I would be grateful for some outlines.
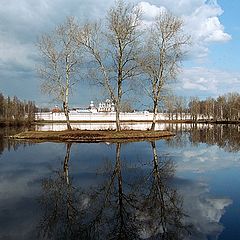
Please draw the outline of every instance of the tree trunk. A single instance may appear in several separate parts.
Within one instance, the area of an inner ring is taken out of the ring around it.
[[[116,109],[116,131],[120,131],[121,130],[120,117],[120,108],[119,103],[116,103],[116,107],[115,105]]]
[[[69,116],[68,106],[64,100],[63,105],[64,113],[66,118],[67,128],[68,130],[72,130],[70,123]]]
[[[157,101],[154,101],[153,112],[153,118],[152,122],[151,129],[153,132],[155,130],[156,120],[157,115],[158,111],[158,106]]]

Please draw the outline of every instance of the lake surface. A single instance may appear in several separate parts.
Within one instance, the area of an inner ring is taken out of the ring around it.
[[[98,143],[87,144],[67,143],[32,143],[7,140],[4,136],[12,134],[20,129],[0,129],[0,239],[22,240],[35,239],[186,239],[201,240],[214,239],[225,240],[240,239],[240,130],[239,126],[213,125],[186,126],[182,125],[168,125],[167,128],[178,134],[170,140],[160,140],[153,142],[142,142],[118,144]]]

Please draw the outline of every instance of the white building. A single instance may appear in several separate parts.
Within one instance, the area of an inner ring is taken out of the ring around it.
[[[89,107],[84,109],[77,108],[69,110],[69,117],[70,121],[81,121],[92,122],[97,121],[101,122],[110,121],[115,122],[116,118],[115,106],[111,100],[108,99],[104,102],[100,102],[97,108],[91,100]],[[120,121],[152,121],[153,117],[153,113],[146,111],[137,111],[130,113],[126,113],[120,112]],[[59,108],[55,107],[51,112],[43,112],[35,113],[35,120],[58,121],[65,121],[66,119],[65,114]],[[158,113],[156,119],[157,120],[169,120],[169,115],[166,113]],[[190,114],[184,114],[183,119],[191,119]],[[181,120],[180,115],[176,115],[171,119],[176,120]]]
[[[111,100],[107,99],[106,100],[105,102],[100,102],[97,110],[99,111],[97,112],[115,112],[115,108],[114,104]]]

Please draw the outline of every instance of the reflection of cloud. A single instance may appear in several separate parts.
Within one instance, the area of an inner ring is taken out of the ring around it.
[[[0,227],[1,225],[0,238],[2,240],[13,239],[24,240],[37,239],[36,230],[36,226],[38,222],[39,212],[36,211],[38,204],[35,198],[35,195],[30,197],[18,198],[9,198],[2,207],[0,204]],[[1,201],[2,203],[2,198]]]
[[[216,171],[217,170],[224,169],[230,167],[240,167],[240,161],[236,160],[238,155],[237,153],[227,153],[222,149],[216,146],[208,146],[205,144],[199,144],[198,147],[194,148],[190,148],[186,147],[181,149],[178,153],[177,170],[181,172],[207,172],[212,170]]]
[[[232,200],[228,198],[213,198],[209,196],[209,191],[208,187],[205,183],[199,182],[192,182],[186,181],[179,179],[179,192],[183,197],[183,206],[185,213],[189,216],[185,218],[185,223],[188,225],[192,225],[191,233],[192,232],[190,237],[185,239],[200,240],[209,239],[210,236],[215,237],[219,235],[222,231],[224,227],[220,224],[220,220],[223,215],[225,211],[225,208],[232,204]]]
[[[0,211],[1,219],[0,226],[4,228],[4,232],[1,232],[0,238],[4,235],[15,236],[14,234],[18,233],[24,236],[17,239],[34,239],[23,234],[27,231],[31,234],[34,227],[37,208],[35,198],[39,193],[41,179],[48,176],[51,172],[49,165],[54,169],[59,169],[64,158],[65,152],[65,144],[43,143],[25,147],[20,146],[16,152],[12,151],[10,152],[4,151],[0,158],[1,162],[0,177],[1,182],[0,203]],[[222,231],[222,227],[219,222],[224,213],[225,208],[231,204],[231,200],[227,198],[217,198],[209,196],[209,192],[208,185],[201,183],[195,183],[179,180],[177,183],[179,192],[184,198],[184,209],[191,216],[186,219],[186,224],[194,224],[194,234],[188,239],[206,239],[206,235],[211,235],[215,236]],[[87,188],[99,182],[103,181],[103,176],[96,177],[95,173],[97,167],[101,166],[104,158],[114,161],[114,147],[103,144],[73,144],[69,169],[71,177],[73,177],[77,186],[83,186]],[[195,165],[199,158],[205,159],[211,163],[212,156],[216,156],[217,161],[214,163],[214,167],[221,165],[224,161],[227,164],[234,164],[231,160],[232,155],[228,152],[228,160],[227,162],[222,150],[215,147],[209,147],[205,150],[200,147],[194,150],[184,149],[182,155],[189,160],[186,165],[180,161],[178,163],[179,169],[184,170],[183,166],[190,166],[189,170],[197,168],[202,169]],[[128,164],[130,159],[132,164],[139,164],[139,160],[150,160],[152,157],[149,150],[148,143],[143,142],[123,145],[122,151],[122,156]],[[158,145],[162,150],[166,151],[166,146],[163,141],[158,141]],[[83,197],[83,209],[88,205],[88,199]],[[208,168],[213,165],[204,163],[201,167]],[[128,177],[125,172],[124,179],[128,183]],[[131,171],[131,178],[135,176]],[[210,156],[209,160],[205,156]]]
[[[208,203],[208,207],[203,209],[203,215],[207,216],[210,221],[219,222],[221,218],[224,213],[224,208],[225,208],[231,204],[233,202],[229,199],[225,198],[226,199],[206,199],[206,200]]]

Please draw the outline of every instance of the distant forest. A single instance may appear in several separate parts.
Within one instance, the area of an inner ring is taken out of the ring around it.
[[[198,97],[191,97],[189,101],[186,100],[186,98],[177,96],[168,97],[165,102],[164,107],[165,111],[169,114],[169,120],[174,119],[177,115],[177,119],[184,119],[184,113],[190,114],[193,121],[197,121],[199,119],[207,119],[215,121],[239,121],[240,117],[240,93],[228,93],[220,96],[215,99],[210,97],[204,100],[200,100]]]
[[[169,120],[181,119],[184,120],[184,114],[186,113],[190,114],[193,121],[196,121],[202,118],[217,121],[239,121],[240,117],[240,93],[227,93],[229,94],[222,95],[215,99],[210,97],[205,100],[201,100],[196,97],[191,97],[189,101],[186,100],[186,98],[179,96],[171,96],[165,99],[166,100],[162,108],[169,116]],[[6,97],[0,92],[0,126],[13,125],[24,125],[33,123],[35,119],[35,113],[42,111],[49,111],[48,108],[37,108],[34,101],[19,100],[16,96],[12,97]]]
[[[34,114],[38,110],[35,104],[35,102],[31,101],[22,101],[15,96],[12,98],[8,97],[4,97],[4,96],[1,92],[0,95],[0,125],[18,125],[29,124],[33,122],[35,117]]]

